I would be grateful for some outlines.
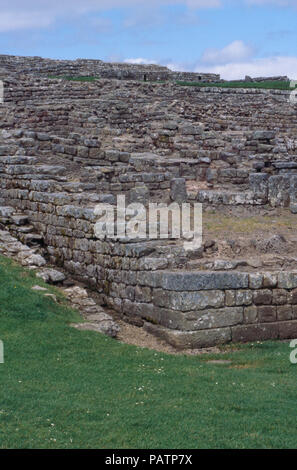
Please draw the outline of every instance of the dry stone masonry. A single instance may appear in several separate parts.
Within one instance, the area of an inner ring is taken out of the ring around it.
[[[47,75],[73,77],[84,76],[88,76],[111,79],[128,80],[159,81],[181,81],[194,82],[198,81],[205,82],[220,82],[220,75],[216,74],[206,73],[176,72],[172,71],[166,67],[153,64],[149,65],[118,63],[107,63],[100,60],[82,59],[78,59],[74,61],[45,59],[38,57],[23,57],[4,55],[0,55],[0,72],[5,74],[8,70],[14,73],[27,73],[34,74],[38,76],[49,76]]]
[[[294,256],[296,240],[269,239],[253,249],[260,255],[284,247],[277,261],[269,264],[264,256],[262,265],[236,255],[224,257],[219,240],[204,239],[201,249],[186,251],[181,240],[99,240],[94,235],[95,216],[93,207],[102,202],[115,205],[117,196],[124,194],[129,202],[203,202],[204,211],[226,213],[237,210],[260,215],[276,209],[292,218],[297,211],[297,107],[289,103],[289,91],[178,86],[175,80],[198,81],[197,74],[179,74],[157,66],[136,66],[87,60],[57,61],[35,58],[0,56],[0,75],[4,83],[4,104],[0,106],[1,125],[0,136],[0,227],[29,247],[43,246],[45,261],[64,270],[99,293],[101,303],[126,319],[165,339],[177,348],[196,348],[234,342],[297,337],[297,260]],[[67,81],[56,76],[96,75],[100,78],[93,82]],[[221,78],[201,75],[201,80],[217,81]]]

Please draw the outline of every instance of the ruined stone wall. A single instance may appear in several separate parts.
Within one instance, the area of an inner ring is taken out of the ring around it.
[[[148,197],[167,202],[173,178],[182,178],[181,184],[197,182],[196,190],[188,193],[188,200],[198,200],[211,205],[289,206],[297,212],[296,138],[297,132],[296,107],[288,104],[289,92],[278,91],[181,87],[169,83],[157,85],[115,80],[103,80],[93,83],[67,82],[63,80],[51,80],[21,74],[18,78],[11,76],[5,80],[5,103],[0,108],[1,123],[0,144],[0,203],[27,215],[36,232],[41,234],[50,262],[63,267],[99,292],[104,303],[126,317],[131,318],[178,347],[202,347],[234,341],[297,337],[297,272],[274,270],[270,273],[229,271],[190,271],[192,257],[202,253],[187,252],[178,240],[129,242],[96,239],[94,235],[94,206],[102,201],[114,205],[117,193],[137,196],[137,191],[145,185]],[[0,221],[26,241],[26,231],[12,226],[9,221]],[[200,183],[205,184],[208,189],[199,188]]]
[[[219,82],[221,77],[217,74],[201,73],[173,72],[166,67],[152,64],[148,65],[121,63],[107,63],[100,60],[83,59],[69,60],[62,60],[44,59],[40,57],[20,57],[16,56],[0,55],[0,74],[5,74],[5,72],[27,73],[34,74],[38,76],[65,76],[70,77],[89,76],[93,76],[101,78],[125,80],[158,81],[175,81],[179,80],[186,81]]]
[[[20,130],[14,146],[7,134],[3,136],[0,143],[3,154],[21,152],[26,155],[41,154],[46,158],[53,154],[57,163],[73,162],[87,166],[112,166],[115,173],[113,182],[121,191],[123,182],[116,179],[130,159],[132,153],[151,152],[163,158],[154,168],[150,184],[167,181],[167,189],[169,177],[177,176],[204,181],[213,185],[235,185],[248,190],[250,173],[257,171],[274,175],[287,172],[286,168],[276,167],[287,162],[290,173],[296,172],[297,137],[296,108],[289,103],[289,92],[275,90],[205,89],[167,85],[147,85],[134,82],[104,81],[91,84],[42,79],[32,82],[32,77],[27,77],[23,80],[5,83],[5,104],[0,110],[2,114],[1,128]],[[128,183],[145,181],[140,174],[120,177]],[[135,173],[148,173],[144,163],[143,169],[140,164]],[[119,170],[117,164],[123,164]],[[43,134],[36,137],[36,132]]]
[[[180,348],[191,347],[195,348],[230,342],[297,337],[297,272],[189,272],[180,269],[186,265],[187,255],[181,245],[163,245],[158,241],[126,242],[99,240],[94,237],[94,224],[96,220],[90,200],[90,195],[83,193],[80,201],[78,195],[65,192],[55,192],[60,184],[63,188],[63,177],[46,173],[46,169],[34,165],[34,159],[21,157],[2,158],[1,173],[1,202],[27,214],[36,231],[42,234],[50,261],[65,268],[79,279],[88,283],[101,294],[103,302],[123,315],[142,323],[147,330],[159,335],[175,346]]]

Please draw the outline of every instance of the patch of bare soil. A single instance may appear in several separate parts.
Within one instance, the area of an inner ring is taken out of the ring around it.
[[[120,332],[117,337],[120,342],[132,345],[138,346],[138,347],[151,349],[160,352],[175,355],[192,355],[213,354],[217,354],[225,352],[217,347],[199,349],[190,349],[181,351],[177,350],[173,347],[160,339],[146,332],[143,328],[132,325],[125,322],[121,320],[116,320],[120,327]]]
[[[287,209],[281,208],[276,209],[233,207],[223,207],[205,211],[203,217],[203,234],[204,240],[212,240],[216,243],[204,253],[204,258],[211,260],[219,259],[228,260],[245,260],[249,263],[238,268],[247,270],[247,266],[257,269],[264,268],[268,270],[291,269],[296,269],[297,263],[296,251],[297,243],[297,217]]]

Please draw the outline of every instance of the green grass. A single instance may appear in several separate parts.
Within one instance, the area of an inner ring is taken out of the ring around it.
[[[181,86],[207,87],[233,88],[243,88],[266,89],[270,89],[289,90],[294,89],[290,87],[290,82],[274,81],[252,82],[246,82],[232,81],[220,83],[214,83],[192,82],[186,82],[178,81],[177,84]]]
[[[1,390],[0,401],[0,448],[234,448],[296,448],[296,377],[297,367],[289,363],[289,346],[285,343],[272,342],[242,346],[237,352],[230,348],[223,358],[232,360],[232,365],[216,365],[205,363],[208,359],[223,356],[172,356],[123,344],[94,332],[80,331],[69,327],[69,323],[79,319],[78,314],[66,307],[60,294],[60,305],[30,289],[32,285],[39,283],[30,271],[25,271],[4,258],[0,258],[0,336],[5,346],[5,363],[0,365]]]
[[[231,232],[234,234],[246,234],[248,235],[254,233],[256,237],[260,233],[279,232],[284,230],[295,233],[293,232],[297,230],[297,222],[295,214],[290,213],[288,209],[283,209],[278,212],[276,217],[275,214],[261,215],[257,215],[246,217],[238,217],[219,213],[216,211],[206,213],[203,215],[204,219],[205,229],[216,237],[221,236],[227,237]]]
[[[246,82],[234,81],[214,83],[196,82],[177,81],[176,84],[180,86],[205,87],[235,88],[245,88],[268,89],[291,90],[290,83],[289,81],[275,81],[253,82]],[[100,77],[90,76],[80,76],[76,77],[64,76],[50,76],[47,78],[56,79],[62,79],[70,81],[93,82],[100,79]],[[163,81],[143,81],[143,83],[152,84],[163,84],[167,82]]]
[[[96,81],[101,79],[99,77],[89,76],[80,76],[76,77],[64,76],[48,76],[48,78],[53,79],[63,79],[69,81],[75,81],[88,82],[92,82]]]

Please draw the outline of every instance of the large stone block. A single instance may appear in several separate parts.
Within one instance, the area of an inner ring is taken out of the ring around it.
[[[212,309],[201,312],[201,315],[193,325],[193,330],[202,330],[211,328],[211,329],[215,328],[228,327],[239,324],[243,322],[243,307],[225,307],[227,308]]]
[[[144,185],[140,186],[137,186],[130,190],[128,198],[129,204],[134,203],[138,203],[146,205],[148,203],[150,194],[149,189]]]
[[[278,274],[278,287],[286,289],[293,289],[297,288],[297,272],[282,272]]]
[[[295,290],[290,291],[288,298],[289,296],[289,303],[295,305],[297,304],[297,289],[293,289]]]
[[[288,291],[284,289],[273,289],[273,296],[272,303],[275,305],[283,305],[287,303],[288,295]]]
[[[297,322],[296,320],[294,321],[295,320],[291,321],[282,322],[278,324],[279,328],[279,338],[282,339],[296,339],[297,337]]]
[[[231,328],[222,328],[188,332],[184,332],[176,330],[169,330],[169,329],[148,323],[145,323],[144,327],[148,332],[160,337],[176,348],[181,349],[196,349],[208,347],[227,343],[231,341]]]
[[[270,140],[275,138],[276,133],[275,131],[265,130],[258,130],[253,133],[252,138],[254,140]]]
[[[232,342],[242,342],[257,341],[273,339],[277,339],[279,335],[279,328],[277,323],[267,323],[263,324],[241,325],[235,326],[231,328],[232,334]]]
[[[268,289],[260,289],[262,290],[258,290],[254,291],[254,297],[253,295],[255,305],[268,305],[272,303],[272,291]]]
[[[258,318],[260,323],[271,322],[276,321],[277,315],[276,307],[274,306],[268,305],[265,305],[258,307]]]
[[[249,274],[249,287],[252,289],[260,289],[263,285],[263,274],[259,273],[253,273]]]
[[[282,321],[283,320],[291,320],[292,318],[292,306],[290,305],[283,305],[281,306],[277,306],[277,319]]]
[[[285,207],[289,205],[290,197],[290,175],[278,175],[276,176],[271,176],[269,180],[268,187],[268,197],[270,204],[274,207]]]
[[[225,292],[217,290],[209,291],[185,292],[180,292],[168,291],[161,289],[156,289],[153,294],[153,300],[154,304],[160,306],[165,307],[184,312],[188,311],[197,310],[202,310],[206,308],[215,307],[219,308],[224,306],[225,296]]]
[[[269,177],[268,174],[264,173],[251,173],[249,177],[249,186],[251,191],[252,191],[256,198],[261,198],[263,199],[263,203],[267,202],[268,186],[268,181]]]
[[[161,273],[160,272],[159,285],[165,289],[179,292],[180,291],[212,290],[221,289],[243,289],[248,288],[249,278],[248,273],[236,272],[165,272]]]
[[[263,287],[267,288],[276,287],[278,282],[277,274],[271,273],[264,273],[263,286]]]
[[[258,318],[258,314],[257,307],[253,306],[249,306],[244,308],[244,323],[248,324],[252,324],[257,322]]]
[[[137,316],[147,320],[155,322],[160,324],[160,311],[154,307],[154,305],[146,303],[141,303],[133,302],[127,299],[125,299],[124,301],[123,299],[122,309],[123,313],[127,314],[129,316]]]
[[[175,178],[171,180],[170,187],[170,196],[171,200],[176,202],[180,204],[187,201],[187,197],[186,180],[183,178]]]

